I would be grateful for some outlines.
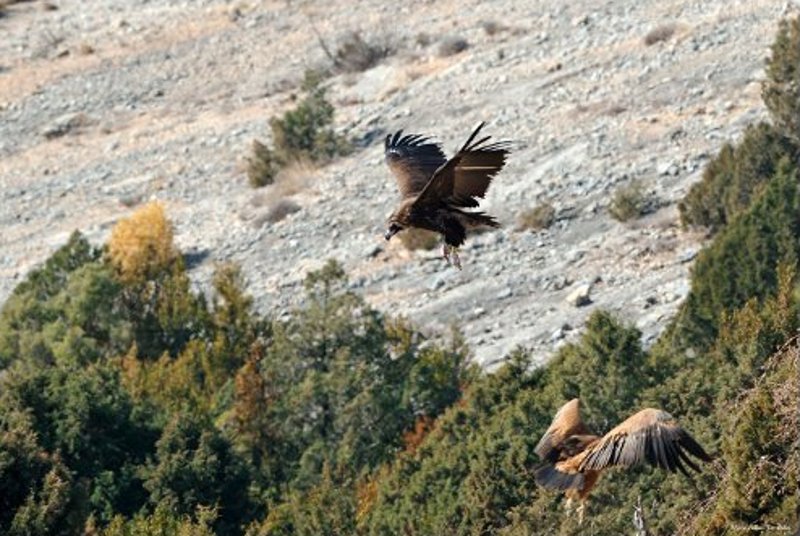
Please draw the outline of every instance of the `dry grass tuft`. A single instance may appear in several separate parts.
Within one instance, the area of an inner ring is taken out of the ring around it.
[[[385,41],[374,43],[368,42],[363,38],[359,32],[349,32],[340,43],[336,51],[334,58],[334,66],[341,72],[349,73],[365,71],[376,65],[382,60],[392,53],[392,49]]]
[[[416,45],[420,47],[425,48],[429,46],[432,42],[432,38],[427,32],[421,32],[416,35],[415,40]]]
[[[83,42],[79,45],[78,50],[79,54],[84,55],[89,55],[94,54],[95,50],[93,46],[86,42]]]
[[[300,160],[294,162],[283,168],[275,175],[274,180],[269,187],[259,191],[251,200],[251,204],[256,207],[261,207],[268,206],[277,200],[298,194],[307,188],[315,178],[317,170],[313,163],[307,160]]]
[[[551,204],[544,202],[530,209],[524,211],[519,215],[517,225],[517,230],[525,230],[536,231],[549,228],[555,221],[556,210]]]
[[[460,53],[469,48],[469,44],[467,40],[458,36],[449,36],[443,38],[439,43],[437,49],[437,55],[440,57],[448,57]]]
[[[653,29],[645,36],[644,40],[645,46],[650,46],[656,43],[669,40],[676,32],[678,26],[674,23],[666,23],[658,26]]]
[[[439,235],[434,232],[422,229],[413,228],[409,228],[397,234],[405,248],[411,251],[416,250],[431,250],[436,247],[439,242]]]
[[[294,195],[306,189],[316,176],[317,168],[310,160],[297,160],[280,170],[276,177],[275,182],[271,190],[274,195],[279,195],[283,197]]]
[[[489,20],[481,22],[481,27],[488,36],[492,36],[508,29],[507,27],[495,21]]]
[[[260,220],[261,225],[265,222],[276,223],[284,219],[291,214],[300,211],[301,207],[294,201],[290,199],[282,199],[273,204]]]
[[[612,217],[620,222],[624,222],[644,215],[648,209],[650,204],[640,181],[634,181],[626,185],[620,186],[615,192],[611,203],[609,207],[609,211]]]
[[[252,198],[251,202],[253,206],[267,208],[259,216],[254,219],[254,226],[259,227],[266,223],[277,223],[292,214],[301,210],[301,205],[288,198],[305,190],[315,177],[317,169],[312,162],[304,160],[294,162],[283,168],[276,174],[274,182],[267,188],[261,191]]]

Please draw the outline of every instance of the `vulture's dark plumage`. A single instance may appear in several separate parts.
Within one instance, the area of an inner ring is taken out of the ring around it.
[[[464,210],[478,207],[478,199],[484,197],[492,180],[505,164],[509,149],[509,142],[488,143],[490,136],[477,138],[485,123],[481,123],[458,152],[448,161],[439,145],[420,135],[404,135],[402,130],[385,138],[385,159],[396,178],[402,199],[401,203],[389,219],[389,225],[385,235],[386,240],[405,229],[413,227],[425,229],[439,233],[444,237],[443,255],[448,262],[452,261],[459,269],[461,264],[456,249],[464,243],[467,230],[483,226],[498,227],[498,221],[483,212]]]

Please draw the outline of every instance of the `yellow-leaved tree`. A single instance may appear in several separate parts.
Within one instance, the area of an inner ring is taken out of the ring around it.
[[[141,207],[130,216],[119,221],[113,228],[108,244],[109,257],[121,280],[126,283],[136,283],[149,279],[166,268],[175,258],[177,254],[173,244],[173,231],[171,223],[167,218],[162,203],[152,202]]]

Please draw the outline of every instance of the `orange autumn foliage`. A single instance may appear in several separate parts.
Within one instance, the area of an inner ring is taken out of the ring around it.
[[[171,263],[178,256],[173,243],[173,229],[161,203],[151,202],[136,211],[129,217],[121,219],[113,228],[108,243],[108,255],[121,280],[126,283],[135,283],[144,281],[153,277]]]

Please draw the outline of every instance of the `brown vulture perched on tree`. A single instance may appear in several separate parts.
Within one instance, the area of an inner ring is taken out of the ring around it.
[[[582,421],[580,414],[580,401],[576,398],[566,403],[560,408],[551,424],[534,450],[545,461],[535,469],[535,480],[542,486],[566,491],[568,512],[574,499],[579,500],[579,523],[582,522],[586,502],[602,471],[613,466],[631,467],[645,462],[672,472],[679,471],[688,476],[687,468],[696,471],[701,470],[688,454],[709,463],[712,459],[689,433],[683,429],[671,415],[664,411],[651,408],[644,409],[633,415],[601,437],[592,434]]]
[[[440,146],[421,135],[404,135],[402,130],[385,138],[385,159],[396,178],[402,199],[399,206],[390,217],[385,235],[386,241],[402,230],[412,227],[422,228],[442,234],[444,238],[443,255],[448,264],[452,263],[461,268],[458,249],[465,241],[467,230],[483,226],[498,227],[498,223],[493,217],[481,212],[464,210],[478,207],[478,198],[483,198],[493,178],[504,166],[510,148],[508,142],[487,143],[491,136],[477,138],[485,123],[481,123],[474,131],[460,150],[451,158],[447,160]]]

